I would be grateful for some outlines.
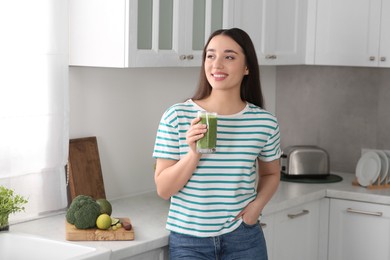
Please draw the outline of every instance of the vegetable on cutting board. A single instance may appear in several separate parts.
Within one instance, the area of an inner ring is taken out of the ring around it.
[[[110,216],[112,212],[112,208],[111,204],[108,200],[104,199],[95,200],[91,197],[86,195],[79,195],[74,198],[67,211],[66,216],[66,239],[71,241],[94,240],[134,240],[134,231],[129,218],[117,218]]]
[[[74,198],[72,202],[67,211],[66,219],[70,224],[74,224],[78,229],[83,229],[94,228],[96,225],[96,221],[100,213],[100,207],[92,197],[85,195],[79,195]]]

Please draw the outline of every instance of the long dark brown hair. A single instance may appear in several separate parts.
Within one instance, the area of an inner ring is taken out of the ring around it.
[[[256,105],[264,109],[264,102],[262,93],[261,88],[259,68],[256,52],[253,43],[251,39],[247,33],[241,29],[237,28],[232,28],[230,29],[221,29],[216,31],[211,34],[203,50],[202,60],[202,64],[200,74],[198,86],[196,91],[192,99],[195,100],[199,100],[203,99],[207,97],[211,94],[212,88],[207,79],[205,73],[205,69],[204,65],[206,56],[206,50],[208,45],[212,38],[218,35],[224,35],[229,37],[235,41],[236,43],[240,45],[244,53],[249,74],[245,75],[241,83],[241,88],[240,93],[242,101],[246,101]]]

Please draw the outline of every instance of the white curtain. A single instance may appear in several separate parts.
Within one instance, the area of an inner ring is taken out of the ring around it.
[[[15,214],[10,216],[11,223],[32,218],[65,208],[67,204],[65,168],[68,156],[68,123],[69,119],[68,96],[68,0],[18,0],[16,1],[0,1],[0,32],[2,40],[0,42],[0,184],[14,190],[29,199],[25,212]]]

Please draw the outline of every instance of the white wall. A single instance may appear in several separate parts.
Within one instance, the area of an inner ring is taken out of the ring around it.
[[[69,75],[70,93],[70,138],[93,136],[97,137],[105,187],[107,197],[111,199],[130,195],[155,189],[153,177],[153,170],[154,160],[152,156],[154,141],[158,124],[163,112],[172,104],[183,101],[187,98],[192,96],[197,84],[199,73],[199,68],[157,68],[117,69],[78,67],[70,67]],[[275,112],[275,68],[271,67],[261,68],[261,77],[267,109],[271,112]]]
[[[281,133],[281,142],[282,148],[291,145],[300,145],[309,144],[321,146],[328,151],[330,158],[330,167],[331,171],[337,171],[354,173],[363,148],[376,149],[390,149],[390,137],[389,133],[390,125],[390,90],[389,86],[390,74],[388,68],[344,67],[328,66],[282,66],[277,68],[277,112]]]

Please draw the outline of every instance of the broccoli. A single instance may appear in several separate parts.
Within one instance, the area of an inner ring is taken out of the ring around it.
[[[74,224],[78,229],[86,229],[95,227],[97,218],[100,214],[100,207],[98,203],[91,197],[86,195],[79,195],[74,198],[66,213],[66,219],[70,224]]]

